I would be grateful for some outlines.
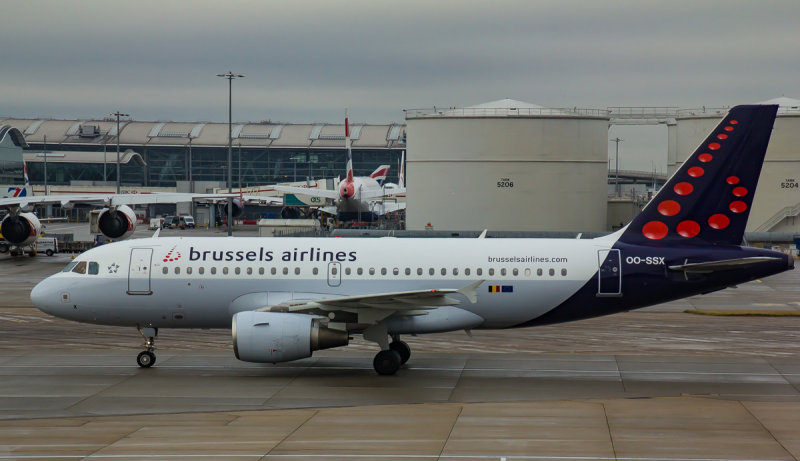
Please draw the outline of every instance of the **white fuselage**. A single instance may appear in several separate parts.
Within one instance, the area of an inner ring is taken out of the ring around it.
[[[461,302],[457,308],[479,315],[484,321],[477,328],[504,328],[534,319],[559,305],[587,283],[598,271],[598,252],[607,251],[616,240],[613,236],[591,240],[537,239],[257,238],[155,238],[118,242],[90,250],[73,260],[86,267],[53,275],[36,286],[31,295],[35,305],[46,312],[59,317],[100,324],[196,328],[230,328],[232,316],[241,311],[261,309],[294,300],[330,299],[335,297],[434,289],[456,289],[483,280],[477,291],[477,303]]]

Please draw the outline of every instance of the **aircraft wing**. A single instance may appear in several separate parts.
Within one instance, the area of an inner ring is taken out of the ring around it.
[[[265,307],[257,310],[273,312],[301,312],[317,310],[330,311],[344,311],[362,314],[371,311],[378,311],[377,318],[381,319],[396,312],[402,312],[410,315],[442,306],[451,306],[459,304],[460,300],[447,296],[454,294],[461,294],[472,303],[477,302],[477,287],[485,281],[483,279],[459,289],[434,289],[340,297],[323,299],[288,301],[274,306]]]
[[[336,200],[340,198],[340,194],[337,190],[321,189],[316,189],[292,186],[273,185],[275,190],[301,195],[327,198]]]
[[[376,212],[382,215],[400,210],[406,209],[406,202],[382,202],[384,203],[377,202],[372,209]]]
[[[406,189],[404,188],[394,188],[389,190],[379,189],[373,190],[369,190],[361,192],[360,199],[364,200],[379,199],[377,198],[390,197],[395,195],[406,194]]]

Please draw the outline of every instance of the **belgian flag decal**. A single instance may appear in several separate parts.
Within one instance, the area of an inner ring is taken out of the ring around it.
[[[511,285],[489,285],[488,288],[489,293],[513,293],[513,286]]]

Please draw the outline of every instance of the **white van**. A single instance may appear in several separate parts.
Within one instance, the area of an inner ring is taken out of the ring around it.
[[[34,249],[38,253],[44,252],[48,256],[53,256],[54,254],[59,252],[58,245],[58,240],[53,237],[39,237],[35,243]]]

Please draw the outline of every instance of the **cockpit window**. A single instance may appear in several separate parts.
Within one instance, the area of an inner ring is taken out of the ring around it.
[[[96,262],[89,262],[88,271],[89,275],[97,275],[99,272],[99,264]]]
[[[72,261],[61,271],[64,272],[71,272],[73,268],[77,265],[77,261]]]
[[[80,274],[85,274],[86,272],[86,268],[87,264],[86,261],[80,261],[73,267],[72,272]]]

